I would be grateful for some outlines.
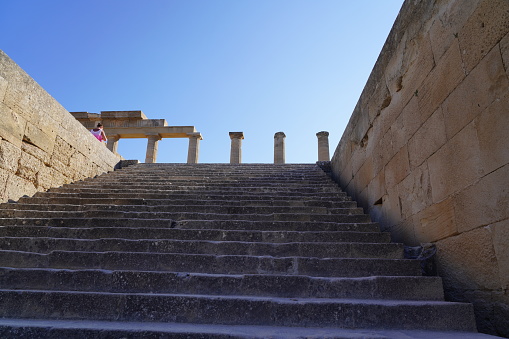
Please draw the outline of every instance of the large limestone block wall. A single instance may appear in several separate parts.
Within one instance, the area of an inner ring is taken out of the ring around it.
[[[112,170],[119,161],[119,156],[112,153],[92,136],[90,132],[68,112],[0,49],[0,202],[5,202],[10,199],[15,200],[24,195],[30,195],[43,190]]]
[[[438,248],[437,259],[439,274],[443,277],[448,299],[474,302],[479,330],[509,337],[509,53],[509,0],[406,0],[376,63],[332,159],[332,168],[335,179],[387,230],[391,232],[395,240],[408,244],[433,243]]]

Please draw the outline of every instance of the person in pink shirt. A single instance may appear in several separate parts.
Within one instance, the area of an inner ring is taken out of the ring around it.
[[[107,140],[105,133],[103,129],[103,125],[100,123],[98,123],[96,128],[90,130],[93,135],[101,142],[104,141],[106,142]]]

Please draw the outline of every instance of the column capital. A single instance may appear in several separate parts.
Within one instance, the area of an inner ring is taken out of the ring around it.
[[[244,135],[243,132],[229,132],[229,135],[231,139],[244,139]]]
[[[194,132],[192,133],[187,133],[187,136],[190,138],[195,138],[199,140],[203,140],[203,138],[200,132]]]
[[[285,138],[286,136],[284,132],[277,132],[276,134],[275,132],[274,138]]]
[[[161,140],[162,138],[159,133],[152,133],[148,132],[150,133],[145,133],[145,135],[148,139],[157,140]]]
[[[315,136],[320,137],[327,137],[329,136],[329,132],[325,131],[321,131],[315,134],[317,135]]]

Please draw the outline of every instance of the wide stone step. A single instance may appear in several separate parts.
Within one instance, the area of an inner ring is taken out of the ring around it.
[[[201,186],[194,185],[184,186],[158,186],[148,187],[140,186],[137,188],[124,187],[119,185],[115,188],[104,189],[100,188],[62,187],[50,190],[50,192],[57,191],[60,193],[106,193],[113,194],[129,192],[136,193],[154,193],[167,194],[183,192],[198,194],[206,194],[223,195],[227,194],[242,195],[254,195],[258,194],[273,195],[288,195],[319,196],[325,194],[331,199],[340,192],[334,187],[324,187],[302,186],[293,188],[291,187],[256,187],[240,186],[236,187],[226,186],[217,186],[217,187],[205,185]]]
[[[6,204],[0,205],[0,216],[5,217],[10,217],[14,215],[16,211],[40,211],[63,212],[111,211],[130,212],[149,212],[153,213],[157,212],[174,213],[191,213],[234,214],[242,215],[247,214],[259,214],[261,215],[279,213],[312,214],[336,214],[340,215],[349,214],[361,214],[363,209],[356,207],[351,207],[331,208],[311,206],[243,206],[235,205],[231,206],[217,205],[177,205],[175,204],[150,206],[146,205],[124,205],[102,204],[76,205],[70,204],[35,204],[20,203],[16,204]]]
[[[355,223],[370,222],[369,216],[364,214],[319,214],[297,213],[240,214],[218,213],[175,212],[133,212],[109,210],[64,211],[17,210],[0,210],[0,216],[3,218],[82,218],[86,219],[95,218],[116,219],[120,218],[129,219],[158,219],[173,220],[177,221],[182,220],[224,220],[269,221],[309,221],[326,222],[349,223]]]
[[[197,195],[196,192],[187,192],[183,191],[162,193],[158,192],[125,192],[113,194],[111,193],[100,193],[96,192],[84,193],[77,193],[61,192],[55,189],[53,191],[39,192],[34,195],[34,197],[49,198],[74,198],[97,199],[123,199],[127,198],[140,199],[169,199],[173,200],[184,199],[220,200],[249,201],[264,201],[268,200],[279,201],[299,202],[314,201],[351,201],[351,198],[342,193],[327,194],[327,195],[320,194],[314,195],[310,194],[306,195],[302,194],[280,194],[276,195],[272,194],[241,194],[241,192],[228,194],[221,192],[210,192]],[[19,199],[24,202],[29,201],[29,197]]]
[[[403,276],[421,276],[421,270],[419,262],[415,260],[399,259],[326,258],[288,257],[255,256],[239,255],[220,255],[165,253],[118,252],[93,252],[53,251],[47,254],[17,251],[0,250],[0,266],[4,267],[23,268],[87,269],[162,271],[225,274],[276,274],[305,275],[323,277]]]
[[[308,338],[349,339],[379,339],[383,338],[400,339],[427,339],[431,338],[450,339],[493,339],[497,337],[474,332],[456,331],[402,330],[366,329],[361,328],[351,329],[345,329],[329,327],[295,327],[240,325],[224,325],[160,322],[138,322],[70,320],[13,319],[0,319],[0,338],[43,338],[50,339],[113,338],[124,339],[147,338],[172,338],[199,339],[208,338],[212,339],[237,338],[274,338],[285,339]]]
[[[382,276],[351,278],[330,278],[290,275],[282,275],[254,274],[238,275],[183,273],[152,271],[71,270],[67,269],[22,269],[0,268],[0,283],[3,289],[19,289],[65,291],[88,291],[118,293],[168,293],[224,295],[248,295],[272,297],[321,298],[388,299],[411,300],[443,300],[442,282],[439,277],[394,276]]]
[[[236,325],[262,325],[315,327],[364,328],[406,329],[475,331],[472,305],[468,304],[436,301],[364,300],[352,299],[249,297],[233,296],[138,293],[140,294],[42,291],[25,290],[21,291],[0,289],[0,298],[6,307],[0,308],[0,317],[9,317],[59,319],[78,319],[128,321],[158,321]]]
[[[206,206],[212,205],[257,207],[268,206],[291,207],[314,207],[337,208],[352,208],[357,207],[357,203],[353,201],[334,201],[322,199],[306,200],[276,200],[267,198],[263,200],[259,199],[257,200],[247,199],[243,200],[238,198],[229,200],[208,199],[204,199],[197,197],[189,197],[186,199],[183,197],[172,199],[157,199],[125,198],[111,197],[113,198],[87,198],[59,196],[55,197],[24,197],[19,200],[17,204],[53,204],[57,205],[61,204],[78,205],[91,205],[95,204],[100,205],[142,205],[151,206],[170,205],[183,205]],[[17,208],[17,205],[11,203],[9,204],[1,204],[0,208]]]
[[[260,221],[238,220],[181,220],[155,219],[150,219],[100,218],[59,218],[55,217],[41,218],[30,218],[0,218],[0,226],[11,226],[15,225],[67,227],[101,227],[154,228],[207,230],[207,229],[238,230],[275,231],[285,231],[289,230],[298,231],[344,231],[367,232],[374,232],[379,230],[379,224],[370,222],[347,223],[333,222],[279,221]]]
[[[139,239],[135,240],[121,239],[76,239],[12,237],[0,238],[0,250],[23,251],[38,253],[49,253],[53,251],[67,251],[100,252],[108,251],[127,252],[171,253],[230,255],[268,256],[277,257],[287,257],[291,256],[302,257],[331,258],[372,258],[403,259],[403,245],[394,243],[324,243],[312,242],[290,243],[240,242],[230,241],[213,241],[154,239]]]
[[[20,226],[2,226],[0,230],[0,237],[39,237],[60,238],[95,239],[120,238],[127,239],[171,239],[190,240],[268,242],[276,243],[293,242],[354,242],[377,243],[390,243],[390,236],[389,232],[329,231],[249,231],[242,230],[194,229],[149,228],[133,227],[96,227],[92,228],[84,227]]]

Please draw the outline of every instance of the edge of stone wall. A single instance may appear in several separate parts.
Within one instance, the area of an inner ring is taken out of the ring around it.
[[[98,142],[84,126],[79,122],[4,52],[0,49],[0,202],[16,200],[25,195],[31,196],[37,192],[89,177],[95,176],[114,169],[122,157],[109,151],[104,144]]]

